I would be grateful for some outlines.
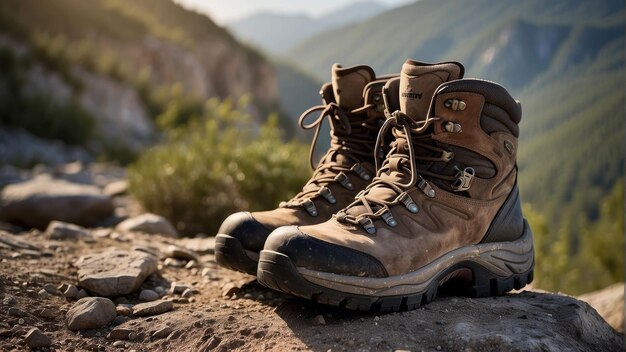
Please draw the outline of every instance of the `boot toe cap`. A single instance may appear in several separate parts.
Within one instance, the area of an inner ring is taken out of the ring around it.
[[[241,243],[245,249],[258,252],[263,248],[265,241],[272,230],[256,220],[250,212],[238,212],[226,218],[218,230],[218,234],[231,236],[237,238]]]
[[[312,270],[349,276],[370,277],[387,277],[388,275],[383,265],[375,258],[368,254],[346,247],[324,241],[304,233],[296,226],[284,226],[278,228],[271,233],[265,244],[264,250],[279,252],[288,256],[295,266]]]

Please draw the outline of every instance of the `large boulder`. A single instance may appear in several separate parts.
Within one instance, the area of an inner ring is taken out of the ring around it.
[[[92,226],[113,215],[114,206],[111,197],[104,195],[98,187],[87,185],[72,183],[47,177],[39,177],[25,182],[7,185],[0,194],[0,220],[17,224],[24,227],[43,229],[53,220],[58,220],[83,226]]]
[[[286,302],[277,307],[275,312],[285,323],[287,327],[298,326],[298,339],[305,341],[314,349],[391,351],[398,350],[421,351],[553,351],[624,351],[623,336],[618,333],[588,304],[572,297],[556,294],[533,292],[524,292],[496,297],[477,298],[455,297],[438,297],[431,303],[411,311],[376,315],[334,310],[331,315],[325,316],[326,325],[315,325],[320,306],[307,303],[310,311],[302,310],[302,301]],[[187,312],[171,312],[169,319],[175,319],[177,314],[187,314]]]
[[[586,302],[596,309],[599,314],[615,329],[620,332],[624,333],[624,297],[625,287],[623,282],[621,283],[617,283],[600,290],[591,292],[577,297],[581,300]]]
[[[132,252],[117,250],[105,252],[81,257],[75,264],[78,269],[78,277],[80,285],[95,294],[107,297],[126,295],[137,290],[148,276],[157,271],[157,258],[149,254],[137,251]]]
[[[69,329],[74,331],[79,330],[100,328],[110,323],[116,316],[116,309],[115,305],[110,299],[99,297],[87,297],[79,300],[69,309],[66,315],[66,322]]]

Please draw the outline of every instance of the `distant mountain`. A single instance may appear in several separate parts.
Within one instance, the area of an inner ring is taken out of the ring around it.
[[[606,42],[623,32],[623,2],[607,0],[598,1],[572,0],[551,1],[531,0],[517,2],[489,0],[474,0],[469,4],[459,0],[424,0],[390,10],[367,20],[338,29],[323,32],[300,43],[286,53],[287,57],[297,62],[321,79],[326,79],[328,68],[335,62],[350,64],[367,62],[380,72],[397,72],[405,59],[409,57],[425,61],[455,59],[463,61],[469,69],[469,74],[478,75],[500,80],[505,84],[521,87],[536,75],[549,68],[553,61],[562,69],[565,61],[572,59],[567,64],[586,59],[591,59]]]
[[[575,222],[581,213],[593,220],[598,214],[600,201],[624,176],[623,142],[626,138],[623,103],[626,99],[624,87],[624,49],[625,5],[623,1],[602,0],[598,1],[572,0],[546,1],[540,0],[514,1],[486,0],[424,0],[393,9],[365,21],[321,33],[304,41],[287,52],[286,56],[322,80],[328,79],[328,68],[336,61],[347,65],[368,63],[381,73],[397,72],[405,59],[411,58],[424,61],[459,60],[467,66],[466,76],[494,80],[506,86],[522,103],[524,112],[519,159],[521,188],[524,200],[543,212],[552,223],[571,220],[568,226],[576,230]]]
[[[305,15],[287,15],[272,13],[258,13],[226,25],[238,38],[260,48],[269,53],[275,54],[284,52],[292,46],[309,37],[326,30],[343,26],[367,19],[388,9],[384,4],[370,1],[364,1],[351,4],[327,14],[317,17],[313,17]]]

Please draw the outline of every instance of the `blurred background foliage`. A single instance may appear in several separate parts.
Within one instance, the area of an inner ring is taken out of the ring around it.
[[[220,101],[213,99],[206,103],[204,115],[189,119],[185,125],[169,129],[165,142],[143,153],[137,162],[129,168],[129,180],[132,193],[148,210],[165,216],[176,224],[177,228],[186,233],[204,232],[210,234],[216,233],[223,219],[232,213],[244,209],[260,210],[273,208],[282,200],[297,193],[310,175],[311,171],[306,157],[308,150],[303,144],[295,142],[284,142],[276,117],[272,117],[255,132],[244,98],[236,104],[230,99]]]
[[[624,279],[624,143],[626,136],[624,113],[624,2],[607,0],[593,1],[577,0],[505,2],[494,0],[475,0],[469,5],[461,0],[423,0],[392,8],[373,2],[356,2],[316,19],[286,14],[258,14],[219,26],[204,14],[191,11],[170,0],[48,0],[0,0],[0,131],[26,131],[38,142],[57,141],[83,149],[96,160],[129,164],[130,189],[148,210],[167,216],[185,234],[214,233],[224,217],[234,211],[272,208],[298,190],[309,174],[306,144],[311,136],[295,129],[298,113],[319,102],[318,90],[334,61],[348,65],[370,63],[380,74],[397,72],[405,58],[429,61],[457,60],[466,64],[466,76],[490,79],[504,84],[523,106],[519,156],[520,181],[525,213],[535,233],[537,261],[536,286],[577,295]],[[8,142],[0,140],[0,162],[29,167],[42,160],[21,160],[17,150],[2,154]],[[276,45],[275,36],[286,31],[292,46]]]

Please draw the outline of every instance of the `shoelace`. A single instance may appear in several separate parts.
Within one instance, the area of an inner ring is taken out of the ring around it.
[[[354,202],[336,215],[337,220],[362,226],[368,233],[373,234],[377,231],[371,220],[381,218],[391,227],[398,225],[390,210],[391,206],[401,203],[412,213],[416,213],[420,210],[408,194],[408,190],[416,186],[429,197],[435,197],[435,190],[423,176],[423,175],[450,181],[456,181],[458,177],[437,174],[422,168],[418,169],[416,161],[428,162],[449,161],[455,156],[450,152],[431,143],[433,134],[425,133],[433,122],[440,120],[436,117],[428,117],[425,121],[416,122],[399,110],[387,117],[378,135],[375,148],[376,154],[375,158],[377,175],[369,186],[357,195]],[[380,156],[378,152],[380,151],[386,135],[392,126],[396,139],[391,144],[391,148],[379,169]],[[370,191],[377,187],[385,187],[394,191],[397,196],[391,201],[376,198],[370,195]],[[408,172],[411,178],[405,183],[392,179],[387,175],[393,171]],[[439,156],[419,155],[415,153],[415,145],[440,154]],[[346,211],[357,206],[363,206],[367,211],[357,215],[348,215]],[[399,148],[402,144],[408,149],[408,154]]]
[[[320,195],[333,205],[336,201],[327,185],[334,182],[338,182],[347,189],[353,189],[352,185],[345,173],[352,171],[356,172],[361,178],[368,180],[372,177],[359,163],[360,160],[371,158],[371,147],[375,140],[372,136],[376,134],[371,131],[376,131],[379,127],[370,122],[365,113],[369,110],[375,108],[375,104],[369,104],[347,112],[336,103],[330,103],[310,108],[301,114],[299,121],[299,126],[304,129],[315,129],[315,133],[311,144],[309,158],[314,174],[301,191],[288,202],[282,202],[279,206],[284,207],[304,206],[311,216],[317,216],[317,211],[310,198]],[[317,143],[323,122],[327,119],[332,125],[333,119],[339,124],[333,124],[334,129],[331,135],[331,146],[316,168],[313,161],[315,147]],[[352,161],[351,165],[337,162],[335,157],[340,154]],[[306,123],[307,118],[316,111],[320,111],[318,117],[311,123]]]

